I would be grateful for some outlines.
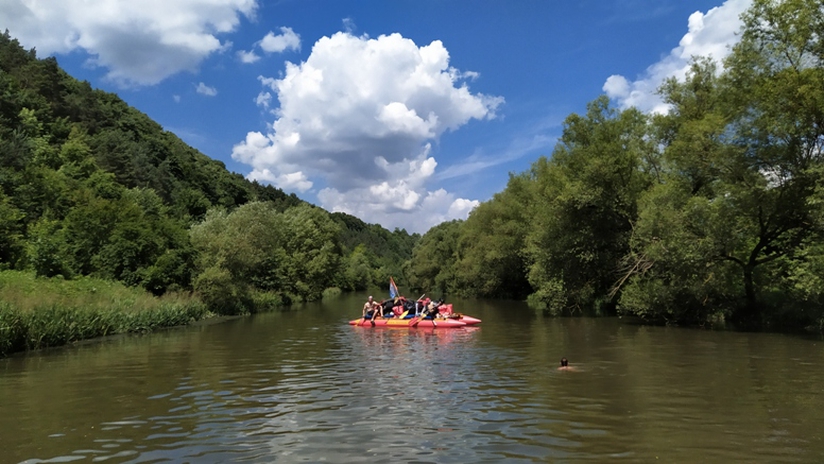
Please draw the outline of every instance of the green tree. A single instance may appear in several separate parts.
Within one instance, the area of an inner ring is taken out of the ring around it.
[[[432,228],[418,241],[413,250],[411,259],[407,262],[405,273],[412,289],[434,295],[438,293],[443,294],[457,294],[459,290],[456,275],[458,239],[463,225],[463,221],[454,220],[440,224]]]
[[[24,222],[25,214],[10,203],[9,199],[0,190],[0,268],[15,268],[18,262],[23,258],[25,250],[24,232]]]
[[[283,214],[284,226],[283,246],[288,262],[287,270],[290,282],[294,286],[292,291],[305,299],[319,299],[324,289],[333,285],[340,270],[341,263],[340,230],[324,210],[307,205],[303,205],[287,209]]]
[[[621,261],[628,251],[632,225],[637,216],[637,203],[639,195],[653,184],[660,170],[657,151],[649,138],[649,126],[646,116],[634,109],[620,111],[610,108],[606,96],[589,103],[586,116],[572,115],[566,120],[563,134],[550,160],[541,159],[532,166],[535,192],[535,206],[525,252],[529,259],[529,281],[536,290],[529,300],[531,304],[555,314],[578,311],[611,311],[613,304],[610,291],[618,275]]]
[[[372,275],[372,262],[364,244],[358,244],[345,260],[345,267],[343,279],[343,287],[352,290],[360,291],[368,289],[372,284],[373,280]]]
[[[824,9],[819,2],[789,0],[780,2],[757,0],[744,16],[743,38],[733,51],[719,77],[707,60],[698,60],[684,84],[671,80],[662,89],[673,110],[657,121],[662,130],[668,172],[665,185],[657,187],[644,204],[627,264],[632,272],[621,303],[628,311],[654,318],[701,323],[731,320],[749,326],[771,326],[794,318],[794,324],[811,322],[814,316],[797,312],[799,302],[815,300],[803,287],[814,281],[806,277],[817,265],[819,248],[813,245],[822,237],[817,196],[821,183],[822,141],[824,137],[824,73],[821,43]],[[789,299],[792,294],[803,301]]]
[[[528,187],[529,180],[523,175],[511,176],[505,190],[493,196],[493,199],[480,205],[471,212],[460,232],[453,272],[457,279],[455,291],[459,294],[499,298],[524,298],[531,290],[526,278],[526,261],[523,254],[524,240],[531,226],[533,213],[531,191]]]
[[[62,230],[58,221],[42,218],[29,227],[29,239],[27,243],[27,254],[28,260],[38,276],[51,277],[59,275],[69,279],[72,275],[69,265],[69,257],[66,252],[66,245]]]

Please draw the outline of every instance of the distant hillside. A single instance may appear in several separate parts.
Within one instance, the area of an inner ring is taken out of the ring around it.
[[[0,38],[0,269],[35,269],[39,275],[91,275],[143,286],[158,294],[170,288],[193,288],[202,266],[204,249],[190,239],[189,227],[204,221],[210,211],[221,207],[229,214],[238,207],[256,202],[265,202],[267,210],[282,214],[291,209],[311,207],[295,195],[248,180],[190,146],[114,94],[92,88],[88,82],[76,80],[61,69],[55,58],[38,59],[34,50],[27,51],[6,31]],[[334,247],[339,259],[327,285],[353,289],[384,284],[389,275],[401,280],[401,263],[411,256],[411,249],[419,236],[400,231],[392,232],[345,214],[323,214],[337,229]]]

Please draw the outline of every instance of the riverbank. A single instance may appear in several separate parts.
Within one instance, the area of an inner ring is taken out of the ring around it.
[[[144,332],[166,327],[185,325],[215,316],[196,296],[186,293],[174,293],[156,297],[141,289],[127,287],[119,283],[86,277],[70,280],[58,278],[40,278],[29,272],[9,271],[0,271],[0,357],[15,352],[64,345],[76,341],[114,334]]]

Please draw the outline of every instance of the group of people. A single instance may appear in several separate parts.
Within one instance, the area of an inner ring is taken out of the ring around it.
[[[403,297],[397,297],[380,302],[375,301],[371,295],[363,307],[363,318],[369,320],[379,318],[393,318],[400,317],[405,314],[408,317],[418,317],[423,318],[427,317],[436,318],[439,313],[439,307],[443,304],[443,300],[436,301],[428,299],[425,300],[421,299],[414,301],[409,300]]]

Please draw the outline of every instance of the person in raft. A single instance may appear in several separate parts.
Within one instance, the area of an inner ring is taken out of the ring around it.
[[[373,319],[376,315],[376,309],[381,305],[374,301],[372,296],[370,295],[367,301],[363,307],[363,319]]]
[[[439,308],[443,303],[443,298],[437,302],[431,300],[428,305],[426,305],[421,314],[421,318],[431,317],[433,320],[439,316]]]

